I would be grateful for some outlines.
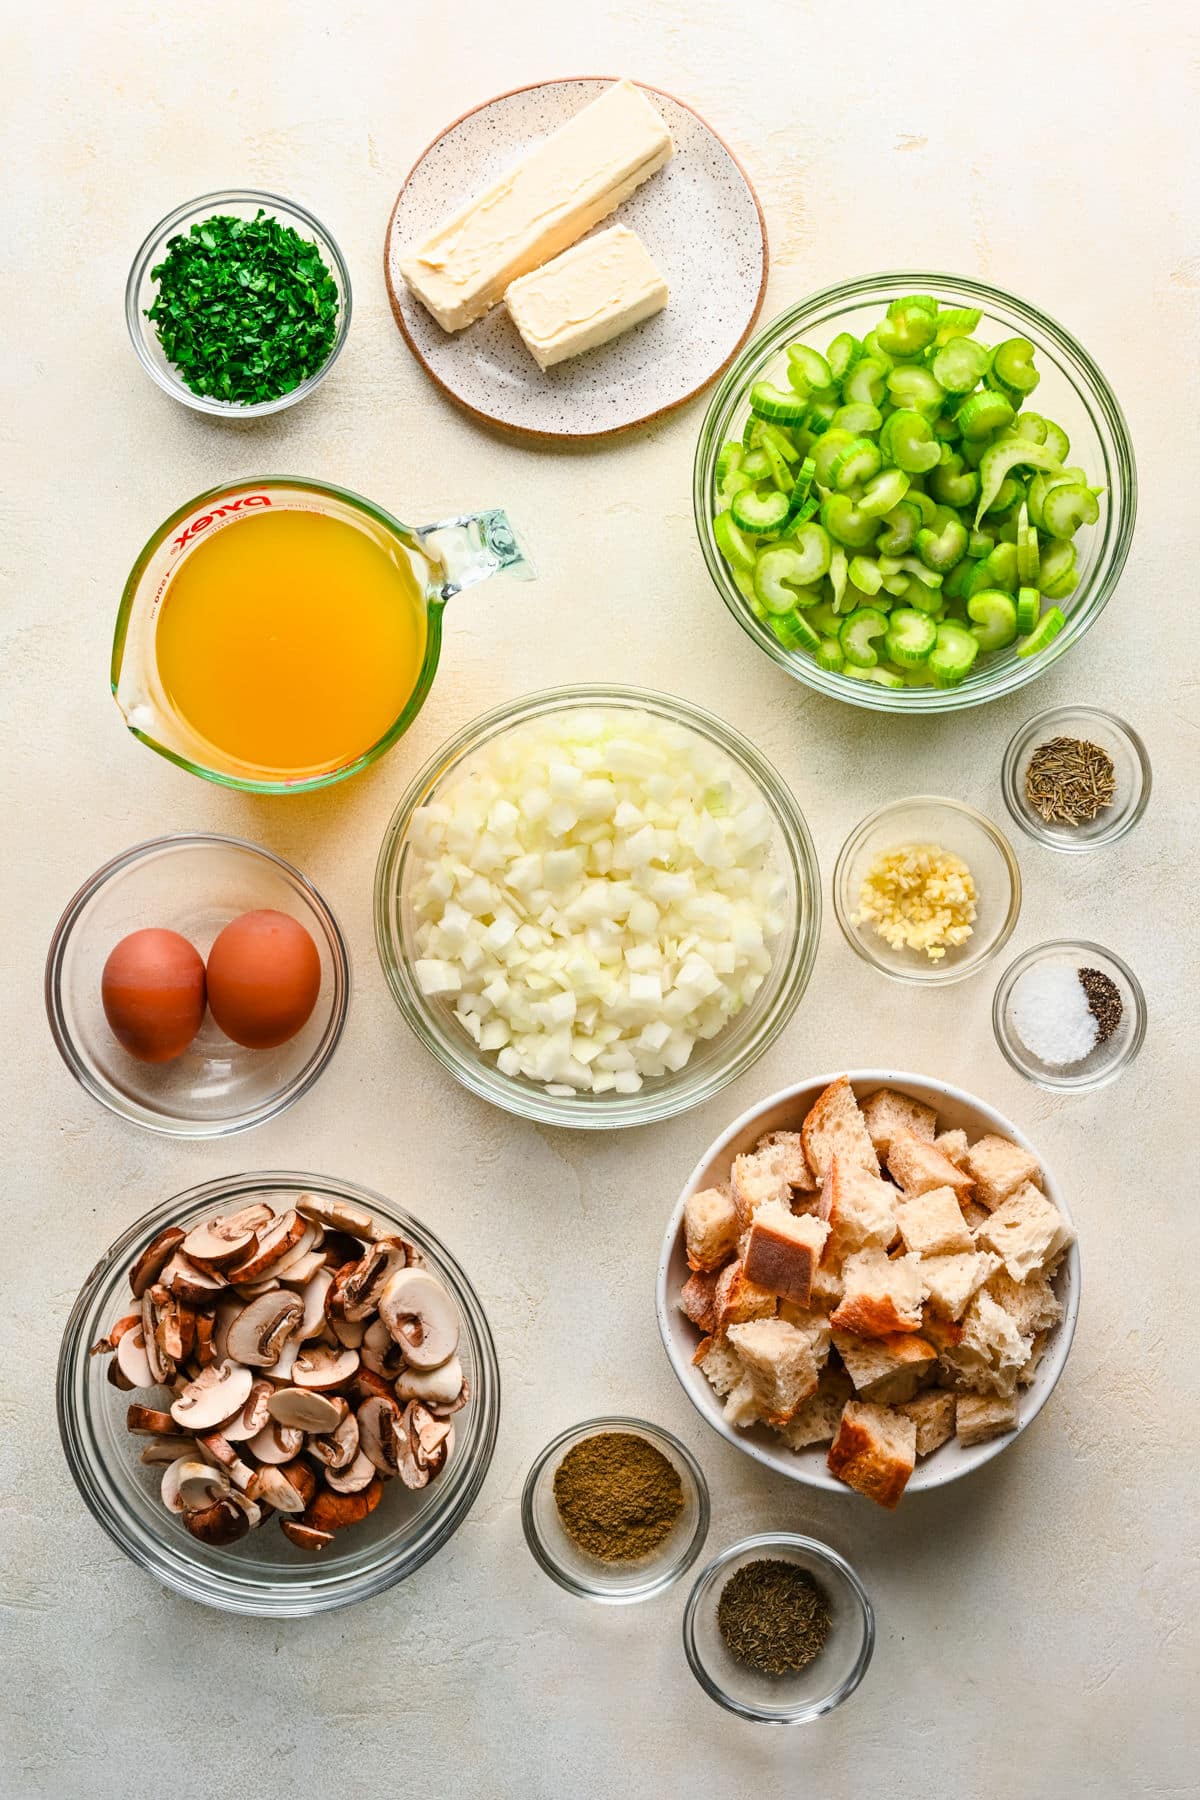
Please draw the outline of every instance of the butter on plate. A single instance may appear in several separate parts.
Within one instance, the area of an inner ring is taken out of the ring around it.
[[[666,307],[669,288],[637,234],[625,226],[616,225],[574,246],[511,284],[504,295],[505,305],[527,348],[542,369],[607,342]]]
[[[483,193],[446,221],[424,243],[399,257],[399,268],[409,288],[447,332],[458,331],[484,315],[516,280],[557,256],[608,215],[672,157],[674,146],[666,123],[640,89],[626,79],[608,88]]]

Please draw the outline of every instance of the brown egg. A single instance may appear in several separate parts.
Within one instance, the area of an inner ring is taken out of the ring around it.
[[[247,1048],[264,1049],[283,1045],[301,1029],[313,1011],[321,986],[320,956],[309,932],[293,917],[275,910],[259,910],[239,916],[222,930],[209,952],[207,975],[209,1008],[219,1027],[235,1042]]]
[[[205,1012],[205,965],[193,945],[181,935],[168,929],[146,928],[122,938],[110,954],[102,972],[101,995],[105,1015],[116,1038],[129,1054],[146,1063],[161,1063],[179,1058],[197,1034]]]

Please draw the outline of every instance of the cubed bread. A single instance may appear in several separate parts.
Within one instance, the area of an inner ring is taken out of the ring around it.
[[[824,1181],[832,1158],[836,1154],[876,1175],[879,1171],[879,1163],[860,1109],[848,1079],[843,1075],[824,1090],[804,1120],[802,1127],[802,1139],[809,1166],[819,1181]]]
[[[781,1435],[790,1448],[796,1451],[818,1444],[831,1442],[837,1431],[843,1409],[847,1401],[853,1397],[853,1388],[850,1380],[843,1370],[827,1368],[821,1374],[816,1392],[801,1404],[787,1425],[783,1427]]]
[[[881,1158],[886,1156],[893,1132],[898,1129],[905,1129],[920,1138],[933,1142],[936,1132],[936,1114],[933,1109],[912,1097],[889,1088],[881,1088],[868,1096],[859,1104],[874,1149]]]
[[[974,1236],[977,1232],[980,1226],[986,1222],[990,1215],[986,1209],[978,1205],[973,1200],[965,1199],[961,1203],[961,1208],[964,1220]]]
[[[1018,1404],[1015,1394],[1000,1396],[965,1393],[958,1396],[956,1410],[956,1429],[958,1441],[965,1447],[981,1443],[1014,1430],[1018,1423]]]
[[[828,1453],[827,1465],[832,1475],[889,1510],[897,1505],[915,1465],[917,1427],[913,1420],[889,1408],[868,1402],[849,1401],[844,1408],[836,1435]]]
[[[1062,1308],[1047,1277],[1039,1271],[1020,1283],[1014,1281],[1005,1269],[1001,1269],[992,1275],[987,1282],[987,1291],[1010,1316],[1023,1336],[1044,1332],[1059,1322],[1062,1316]]]
[[[948,1186],[960,1197],[969,1193],[975,1181],[968,1171],[960,1169],[936,1148],[935,1144],[918,1137],[906,1130],[898,1130],[893,1135],[886,1161],[889,1172],[907,1197],[911,1198],[943,1186]]]
[[[948,1385],[954,1385],[954,1374],[944,1362],[944,1353],[961,1342],[963,1334],[962,1325],[947,1318],[940,1317],[927,1307],[920,1334],[938,1350],[941,1366],[935,1379],[945,1379]]]
[[[778,1168],[769,1152],[753,1152],[734,1157],[730,1175],[731,1196],[736,1212],[739,1232],[748,1227],[758,1206],[774,1202],[789,1206],[791,1195],[790,1184]]]
[[[708,1188],[690,1196],[684,1207],[684,1229],[688,1264],[692,1271],[717,1269],[731,1254],[736,1244],[739,1230],[738,1215],[730,1196],[719,1188]]]
[[[919,1458],[929,1455],[954,1435],[956,1416],[956,1396],[947,1390],[929,1390],[919,1394],[898,1408],[902,1413],[913,1420],[916,1426],[916,1453]]]
[[[955,1321],[961,1319],[972,1297],[999,1268],[999,1258],[973,1249],[969,1252],[922,1258],[922,1270],[928,1303],[933,1312],[948,1320]]]
[[[874,1244],[886,1250],[896,1240],[897,1231],[894,1208],[898,1196],[894,1187],[839,1152],[832,1157],[822,1186],[817,1216],[828,1223],[830,1235],[824,1258],[835,1267],[854,1251]]]
[[[935,1147],[959,1168],[963,1166],[969,1147],[967,1133],[959,1128],[937,1135],[934,1140]]]
[[[989,1134],[982,1137],[970,1146],[965,1159],[965,1168],[975,1179],[974,1199],[990,1211],[994,1210],[1027,1181],[1036,1180],[1040,1172],[1038,1158],[1000,1135]]]
[[[962,1216],[962,1211],[954,1190],[949,1187],[940,1187],[897,1201],[894,1217],[906,1250],[927,1257],[972,1251],[975,1247],[972,1235]]]
[[[1051,1269],[1066,1248],[1074,1242],[1075,1234],[1050,1199],[1030,1183],[1026,1183],[998,1206],[977,1233],[976,1242],[980,1247],[994,1251],[1001,1259],[1007,1272],[1015,1282],[1022,1283],[1035,1271]]]
[[[749,1233],[744,1258],[744,1271],[748,1280],[803,1307],[810,1305],[813,1274],[820,1261],[830,1227],[818,1217],[793,1215],[789,1208],[778,1202],[770,1202],[757,1209]]]
[[[829,1357],[832,1336],[830,1320],[825,1314],[798,1306],[792,1302],[784,1300],[780,1302],[778,1316],[809,1338],[817,1368],[823,1368]]]
[[[1029,1356],[1032,1340],[1022,1335],[1007,1313],[985,1290],[973,1298],[963,1318],[961,1339],[958,1344],[942,1351],[941,1361],[952,1373],[958,1386],[986,1394],[1012,1395],[1018,1375]]]
[[[811,1335],[779,1317],[730,1326],[729,1338],[743,1363],[757,1403],[759,1413],[765,1422],[777,1427],[784,1425],[792,1418],[800,1404],[818,1390],[819,1370]]]
[[[700,1368],[718,1396],[723,1398],[732,1391],[743,1377],[744,1370],[736,1351],[727,1341],[710,1337],[701,1342],[693,1358],[693,1364]]]
[[[814,1308],[828,1312],[832,1311],[840,1301],[844,1292],[844,1282],[839,1268],[834,1268],[825,1258],[814,1272],[810,1305]]]
[[[747,1280],[741,1260],[726,1265],[720,1272],[714,1298],[715,1328],[717,1335],[723,1336],[733,1324],[774,1317],[777,1307],[776,1295]]]
[[[754,1424],[764,1422],[757,1390],[748,1374],[744,1374],[727,1396],[722,1415],[726,1423],[737,1429],[745,1429]]]
[[[932,1372],[938,1360],[938,1350],[919,1334],[910,1332],[894,1333],[882,1338],[872,1339],[834,1330],[833,1342],[860,1398],[886,1404],[898,1404],[912,1399],[925,1377]]]
[[[843,1265],[844,1296],[831,1317],[832,1327],[863,1337],[885,1337],[894,1332],[918,1331],[922,1322],[922,1305],[926,1291],[919,1258],[908,1254],[890,1260],[880,1248],[872,1247],[853,1253]]]
[[[685,1316],[703,1332],[709,1334],[716,1330],[716,1292],[719,1276],[717,1271],[699,1271],[692,1274],[682,1287],[678,1299],[678,1303]]]
[[[769,1155],[775,1166],[793,1189],[802,1192],[815,1192],[819,1184],[808,1163],[801,1134],[795,1131],[781,1130],[764,1135],[754,1147],[758,1155]]]
[[[1049,1330],[1042,1330],[1034,1335],[1028,1357],[1018,1374],[1017,1380],[1018,1386],[1028,1386],[1033,1382],[1051,1335]]]

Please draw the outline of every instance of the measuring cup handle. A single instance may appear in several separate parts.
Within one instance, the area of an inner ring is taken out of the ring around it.
[[[416,534],[426,552],[442,572],[441,599],[448,600],[467,588],[502,572],[507,572],[519,579],[535,579],[535,572],[524,552],[511,522],[502,510],[495,509],[439,522],[417,530]]]

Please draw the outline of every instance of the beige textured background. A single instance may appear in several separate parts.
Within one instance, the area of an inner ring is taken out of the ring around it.
[[[1198,27],[1185,1],[962,7],[652,0],[613,4],[264,0],[108,8],[57,0],[3,26],[4,300],[0,551],[4,604],[4,1339],[0,1379],[0,1793],[28,1797],[248,1794],[635,1796],[883,1793],[1166,1800],[1195,1791],[1195,1168],[1186,1094],[1198,703],[1195,645]],[[543,76],[624,70],[690,99],[741,152],[764,203],[774,259],[765,316],[830,280],[903,263],[964,270],[1027,294],[1076,332],[1108,372],[1132,424],[1142,489],[1136,541],[1121,589],[1088,640],[1032,691],[953,721],[885,721],[814,698],[754,654],[707,586],[689,515],[690,457],[703,406],[608,446],[571,454],[513,445],[479,431],[432,390],[392,327],[379,266],[387,211],[413,155],[448,119],[493,92]],[[406,777],[446,734],[495,701],[583,675],[674,687],[750,732],[796,786],[827,874],[848,827],[881,797],[941,788],[1000,816],[999,755],[1014,726],[1040,706],[1079,697],[1114,706],[1144,731],[1155,767],[1155,802],[1136,835],[1100,858],[1059,858],[1019,840],[1027,897],[1012,953],[1054,934],[1093,934],[1131,960],[1149,992],[1152,1028],[1142,1059],[1118,1088],[1062,1104],[1019,1082],[993,1047],[989,978],[933,995],[888,985],[851,957],[828,917],[813,984],[788,1033],[756,1070],[705,1112],[607,1142],[532,1129],[462,1095],[408,1035],[381,986],[370,935],[370,883],[379,835]],[[53,1418],[53,1358],[72,1295],[103,1245],[160,1197],[218,1173],[283,1163],[334,1172],[389,1191],[430,1220],[474,1275],[498,1339],[505,1387],[500,1447],[476,1512],[446,1552],[408,1584],[356,1610],[290,1626],[222,1618],[161,1593],[100,1534],[66,1478]],[[674,1385],[655,1333],[651,1285],[663,1216],[698,1151],[734,1112],[802,1071],[889,1061],[973,1086],[1033,1132],[1069,1189],[1082,1234],[1084,1305],[1075,1350],[1056,1397],[1027,1436],[977,1478],[886,1516],[773,1479],[707,1432]],[[366,492],[415,522],[500,500],[533,542],[540,584],[485,587],[451,610],[442,676],[418,727],[372,774],[323,798],[258,804],[195,782],[135,745],[105,692],[110,632],[122,580],[145,535],[181,500],[223,478],[271,470],[312,473]],[[263,840],[310,872],[339,912],[354,950],[356,988],[344,1046],[316,1094],[277,1124],[229,1143],[173,1147],[111,1119],[75,1088],[55,1057],[40,1009],[41,960],[59,908],[100,860],[170,827],[219,827]],[[771,1523],[811,1529],[853,1557],[879,1609],[876,1662],[851,1706],[798,1734],[734,1722],[700,1694],[680,1654],[681,1591],[631,1611],[592,1608],[552,1588],[524,1551],[516,1503],[525,1466],[552,1430],[611,1407],[642,1411],[679,1431],[703,1459],[714,1496],[710,1550]],[[150,224],[186,196],[240,182],[296,195],[331,225],[354,271],[355,321],[341,364],[316,400],[259,427],[233,428],[186,413],[149,384],[126,341],[120,298],[131,253]]]

